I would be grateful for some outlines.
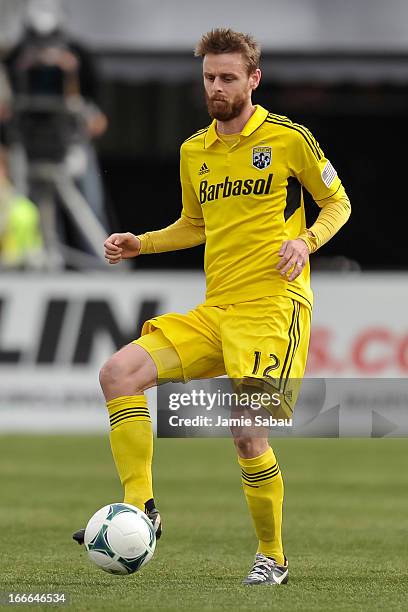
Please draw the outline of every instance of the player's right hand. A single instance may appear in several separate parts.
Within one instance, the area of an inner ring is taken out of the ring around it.
[[[138,256],[140,252],[141,244],[140,239],[130,232],[124,233],[117,233],[110,235],[104,243],[105,253],[105,258],[108,260],[109,264],[118,264],[122,259],[126,259]]]

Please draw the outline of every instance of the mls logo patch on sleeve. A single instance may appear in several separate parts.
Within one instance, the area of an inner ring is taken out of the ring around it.
[[[337,175],[336,171],[330,162],[331,161],[328,161],[325,166],[321,174],[322,179],[325,185],[329,188],[333,182]]]
[[[256,169],[262,170],[270,166],[271,163],[272,153],[271,147],[265,146],[259,146],[257,147],[253,147],[252,152],[252,164]]]

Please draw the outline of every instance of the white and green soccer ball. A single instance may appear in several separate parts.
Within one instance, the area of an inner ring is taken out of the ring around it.
[[[113,574],[122,575],[132,574],[148,563],[152,557],[156,546],[155,532],[151,522],[144,512],[132,505],[125,503],[113,503],[103,507],[92,516],[86,527],[84,539],[84,543],[90,558],[98,567],[105,571]]]

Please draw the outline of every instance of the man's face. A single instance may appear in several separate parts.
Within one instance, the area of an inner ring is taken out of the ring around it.
[[[209,113],[211,117],[221,121],[229,121],[240,115],[244,107],[250,102],[252,91],[258,86],[261,74],[259,69],[249,76],[241,53],[206,54],[203,61],[203,72],[206,100]]]

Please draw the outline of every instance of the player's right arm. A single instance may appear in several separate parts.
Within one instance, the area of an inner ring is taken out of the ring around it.
[[[136,257],[142,254],[147,254],[165,252],[179,250],[196,246],[205,242],[205,230],[203,224],[196,225],[196,220],[191,220],[183,214],[176,222],[165,228],[155,231],[146,233],[138,236],[129,232],[112,234],[104,243],[105,251],[105,257],[110,264],[115,264],[124,259]]]
[[[111,264],[115,264],[122,260],[145,254],[173,251],[193,247],[204,243],[206,239],[204,221],[201,208],[189,176],[186,154],[181,148],[180,172],[183,208],[180,218],[174,223],[165,228],[140,235],[135,235],[129,232],[112,234],[105,242],[105,257]]]
[[[104,244],[105,254],[105,258],[108,260],[109,264],[115,264],[122,260],[138,256],[140,253],[141,242],[139,238],[130,232],[124,233],[114,233],[108,237]]]

